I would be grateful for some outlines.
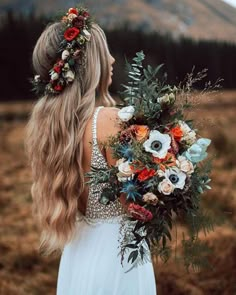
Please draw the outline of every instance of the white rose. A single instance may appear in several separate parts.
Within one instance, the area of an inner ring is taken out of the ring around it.
[[[59,74],[55,72],[54,71],[51,75],[51,80],[55,81],[56,80],[59,78]]]
[[[168,103],[169,101],[169,95],[167,94],[163,95],[165,96],[160,97],[157,99],[158,103]]]
[[[163,96],[157,99],[158,103],[163,104],[165,103],[168,104],[173,102],[175,98],[175,95],[172,93],[168,94],[166,94]]]
[[[67,81],[67,82],[71,82],[74,81],[75,75],[71,70],[70,70],[66,72],[64,76]]]
[[[71,22],[75,17],[76,19],[77,15],[72,13],[71,12],[68,16],[68,18]]]
[[[132,178],[133,174],[133,172],[130,165],[128,161],[124,161],[126,162],[121,162],[118,166],[119,173],[118,171],[117,175],[118,179],[120,182],[124,182]]]
[[[165,195],[169,195],[173,192],[175,187],[174,186],[171,182],[170,180],[166,179],[165,179],[161,181],[158,186],[158,190],[159,192],[164,194]]]
[[[147,203],[154,205],[157,205],[158,201],[158,197],[154,194],[150,192],[151,193],[147,193],[143,195],[142,200]]]
[[[69,57],[70,53],[68,50],[64,50],[62,53],[62,60],[65,60]]]
[[[116,165],[115,166],[117,167],[121,164],[125,162],[125,158],[120,158],[122,159],[118,159],[116,162]]]
[[[118,112],[118,117],[122,120],[120,121],[126,122],[130,120],[132,118],[135,111],[134,107],[132,106],[128,106],[123,108]]]
[[[196,140],[196,132],[189,127],[188,124],[187,125],[184,121],[180,121],[178,122],[181,129],[183,133],[183,135],[181,139],[181,141],[185,141],[188,145],[192,145]]]
[[[189,175],[193,173],[194,172],[194,168],[192,162],[190,162],[187,158],[183,156],[179,156],[177,161],[177,165],[181,171],[182,171]]]

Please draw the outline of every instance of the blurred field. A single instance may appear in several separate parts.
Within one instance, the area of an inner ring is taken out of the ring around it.
[[[56,294],[56,283],[59,261],[59,257],[40,257],[37,251],[39,233],[31,215],[31,197],[30,192],[31,178],[30,171],[26,164],[26,159],[23,146],[24,132],[27,117],[32,107],[32,103],[26,103],[8,104],[0,104],[0,234],[0,295],[29,295]],[[216,156],[212,176],[212,190],[203,197],[205,207],[218,217],[224,220],[224,224],[217,228],[205,238],[210,246],[214,248],[214,253],[210,258],[211,262],[214,267],[213,270],[187,274],[184,268],[171,262],[165,265],[155,263],[156,278],[158,287],[158,295],[185,295],[189,294],[196,295],[231,295],[236,294],[236,176],[236,138],[235,134],[236,126],[236,92],[221,92],[212,100],[200,103],[192,115],[200,122],[201,136],[209,136],[213,141],[211,153]]]

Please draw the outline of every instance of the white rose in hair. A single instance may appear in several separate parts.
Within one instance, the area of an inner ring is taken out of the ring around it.
[[[194,172],[194,168],[192,162],[187,159],[187,158],[183,156],[179,156],[176,162],[179,169],[189,175],[193,173]]]
[[[71,22],[75,17],[76,19],[77,15],[72,13],[71,12],[68,16],[68,18]]]
[[[51,80],[55,81],[56,80],[59,78],[59,74],[55,72],[54,71],[51,75]]]
[[[66,60],[68,58],[70,54],[68,50],[64,50],[62,53],[62,60]]]
[[[118,117],[119,117],[121,121],[126,122],[130,120],[132,118],[135,111],[135,110],[133,106],[126,106],[128,107],[123,107],[118,113]]]
[[[69,82],[73,82],[75,77],[75,74],[70,70],[66,72],[64,76],[68,83]]]
[[[169,195],[173,192],[175,187],[174,186],[170,180],[166,179],[165,179],[161,181],[158,186],[158,191],[163,194],[165,195]]]

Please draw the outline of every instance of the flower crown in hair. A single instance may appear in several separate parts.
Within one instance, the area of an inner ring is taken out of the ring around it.
[[[75,60],[81,57],[81,66],[82,64],[83,50],[85,47],[86,43],[90,41],[91,19],[90,15],[87,10],[87,9],[79,7],[80,8],[70,8],[65,16],[62,17],[61,21],[65,26],[63,33],[63,40],[58,51],[59,57],[58,59],[49,72],[50,80],[46,81],[42,80],[39,75],[35,75],[35,76],[32,82],[35,90],[38,94],[54,94],[56,95],[61,93],[67,85],[72,83],[75,78]]]

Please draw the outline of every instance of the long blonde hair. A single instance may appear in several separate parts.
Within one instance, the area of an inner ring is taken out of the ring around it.
[[[91,40],[87,43],[85,65],[84,69],[77,61],[75,81],[56,97],[48,95],[41,97],[35,104],[32,110],[30,118],[26,126],[25,148],[32,171],[33,183],[31,187],[31,191],[33,202],[32,211],[40,227],[41,235],[39,250],[45,255],[60,251],[73,236],[75,228],[78,200],[84,188],[84,180],[82,164],[83,150],[83,136],[86,124],[93,113],[95,106],[95,95],[97,91],[103,105],[110,106],[115,104],[108,91],[110,70],[109,57],[109,51],[104,32],[97,24],[93,24],[91,30]],[[56,61],[59,47],[63,37],[62,32],[62,24],[58,22],[50,25],[44,30],[37,42],[33,52],[33,65],[35,72],[44,79],[48,79],[48,72]]]

